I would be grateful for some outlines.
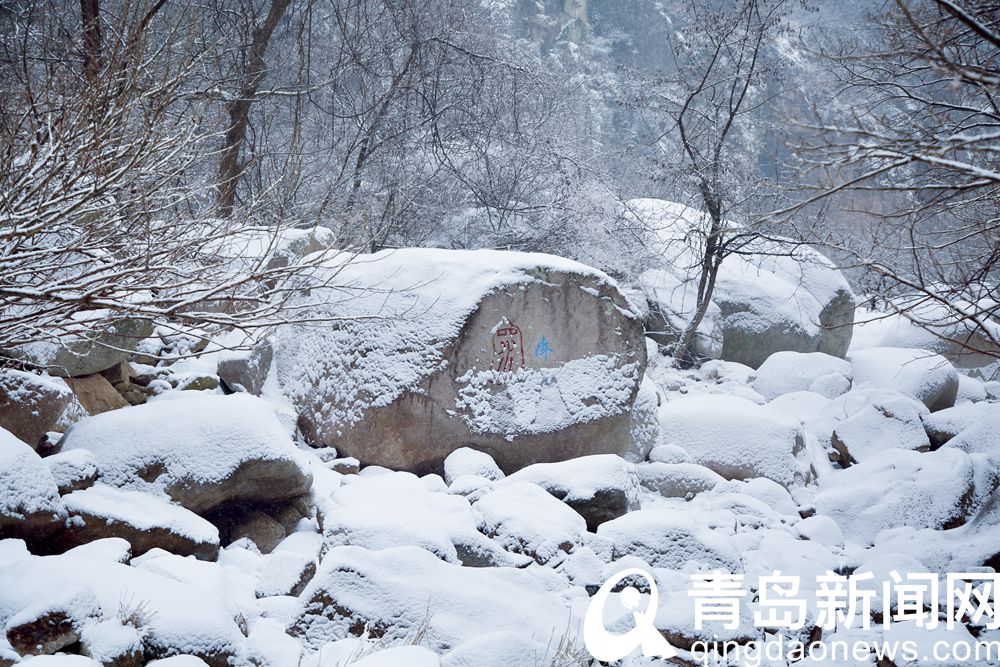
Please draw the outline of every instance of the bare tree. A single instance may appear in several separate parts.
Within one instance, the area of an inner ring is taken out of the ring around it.
[[[768,77],[774,74],[773,63],[765,56],[782,27],[788,4],[785,0],[745,0],[718,4],[690,0],[684,7],[684,24],[671,38],[672,72],[666,72],[660,81],[646,84],[636,104],[667,122],[653,121],[663,128],[655,142],[669,171],[681,182],[674,187],[690,192],[706,215],[698,228],[690,230],[689,240],[698,258],[698,265],[692,268],[697,276],[696,303],[689,322],[679,336],[672,352],[678,364],[695,364],[694,343],[698,329],[709,307],[719,270],[726,257],[746,245],[755,235],[747,227],[734,228],[729,221],[731,214],[752,198],[754,185],[748,181],[754,144],[748,138],[767,98]]]

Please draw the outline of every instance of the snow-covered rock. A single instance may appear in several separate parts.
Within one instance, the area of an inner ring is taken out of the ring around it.
[[[523,564],[527,559],[510,555],[477,530],[477,519],[465,497],[428,491],[419,478],[407,472],[393,472],[370,478],[360,479],[335,491],[327,502],[320,506],[323,533],[328,545],[355,545],[377,550],[406,545],[419,546],[448,562],[472,565],[502,565]]]
[[[732,573],[741,572],[742,568],[739,552],[733,544],[735,518],[731,512],[694,512],[677,509],[655,508],[635,511],[601,525],[598,529],[598,535],[610,538],[614,543],[614,557],[636,556],[654,567],[681,570],[695,561],[708,570],[719,569]]]
[[[143,656],[142,637],[139,629],[123,623],[121,619],[115,618],[106,620],[84,627],[80,635],[81,653],[86,656],[92,658],[102,665],[110,665],[118,667],[141,664]]]
[[[651,450],[659,444],[659,434],[658,409],[664,398],[656,384],[647,374],[643,378],[632,409],[630,445],[623,456],[626,460],[636,463],[646,460]]]
[[[963,430],[954,437],[947,441],[945,447],[953,448],[970,453],[980,453],[992,456],[995,460],[1000,461],[1000,404],[993,403],[991,404],[982,404],[985,408],[980,413],[980,417],[974,424]]]
[[[72,450],[51,455],[42,459],[56,483],[60,494],[66,494],[70,492],[87,488],[93,485],[97,476],[97,470],[96,461],[92,453],[86,450]]]
[[[853,463],[864,460],[881,451],[893,448],[926,451],[931,445],[922,422],[923,417],[930,414],[924,405],[915,400],[893,391],[873,389],[851,392],[832,402],[824,412],[825,416],[835,418],[846,417],[836,423],[830,435],[830,444],[838,454],[841,465],[845,467]]]
[[[855,387],[866,383],[871,386],[895,390],[921,401],[932,411],[954,406],[958,388],[958,373],[949,361],[942,356],[926,350],[904,348],[880,347],[849,352],[848,359],[853,364]]]
[[[314,445],[332,445],[365,463],[418,472],[437,472],[448,453],[465,445],[488,453],[508,472],[538,461],[555,461],[593,453],[624,453],[630,442],[631,410],[645,366],[645,343],[639,314],[607,275],[576,262],[547,255],[478,250],[403,249],[334,259],[313,277],[337,287],[313,289],[290,305],[302,312],[335,320],[320,327],[308,325],[282,327],[274,343],[274,362],[281,387],[297,409],[304,434]]]
[[[33,541],[54,532],[66,514],[58,492],[58,488],[55,480],[41,459],[32,448],[4,429],[0,427],[0,538],[17,537]]]
[[[282,501],[309,492],[311,475],[301,467],[298,452],[268,404],[254,397],[243,394],[230,396],[211,395],[156,402],[90,417],[75,424],[64,436],[62,451],[84,449],[94,453],[102,483],[122,488],[165,494],[192,511],[204,513],[228,504]]]
[[[117,318],[106,311],[93,311],[78,315],[80,332],[68,335],[57,341],[44,340],[24,345],[11,350],[12,355],[59,377],[77,377],[95,374],[111,368],[127,359],[131,351],[152,334],[153,326],[149,320],[129,317]]]
[[[844,547],[844,534],[837,522],[827,516],[812,516],[803,519],[796,524],[795,528],[803,539],[814,541],[830,547]]]
[[[543,665],[558,664],[553,653],[559,649],[548,642],[535,640],[518,633],[509,631],[489,632],[463,642],[443,656],[441,662],[441,667],[494,667],[524,665]]]
[[[261,341],[256,343],[244,342],[248,347],[242,349],[224,350],[220,352],[217,367],[217,372],[220,380],[229,389],[236,392],[243,391],[259,396],[264,386],[273,358],[273,350],[270,341]]]
[[[571,630],[575,634],[579,620],[570,612],[574,602],[587,599],[585,591],[570,587],[562,576],[546,568],[469,568],[445,562],[425,550],[411,546],[372,551],[356,546],[335,547],[327,553],[316,576],[300,597],[300,612],[289,630],[293,636],[300,637],[309,646],[317,648],[327,642],[350,634],[359,635],[366,627],[373,637],[404,639],[417,628],[423,627],[428,646],[439,653],[488,632],[508,631],[544,643]]]
[[[814,249],[789,241],[759,238],[741,245],[740,253],[728,256],[721,264],[712,299],[719,309],[723,343],[721,358],[757,367],[770,355],[777,351],[822,352],[842,358],[850,344],[855,304],[855,298],[845,278],[827,259]],[[626,203],[629,214],[639,219],[662,250],[664,265],[678,277],[674,280],[680,284],[693,282],[696,286],[701,259],[690,240],[704,237],[691,231],[707,229],[706,213],[677,203],[653,199],[636,199]],[[735,222],[727,221],[728,229],[738,233],[741,227]]]
[[[109,537],[121,537],[129,542],[133,556],[140,556],[156,546],[182,556],[192,555],[202,559],[214,559],[219,550],[219,533],[217,528],[196,514],[161,497],[145,493],[123,490],[99,484],[84,490],[75,491],[62,498],[70,517],[61,542],[68,545],[78,545]]]
[[[839,524],[847,540],[864,545],[871,545],[880,531],[893,528],[904,527],[945,529],[963,525],[982,504],[997,484],[997,471],[988,458],[981,455],[970,455],[956,449],[945,448],[927,453],[891,449],[880,452],[858,464],[824,478],[815,499],[817,514],[830,517]]]
[[[581,541],[581,536],[586,530],[586,522],[578,513],[535,484],[528,482],[514,482],[484,495],[473,504],[473,510],[478,519],[479,530],[496,541],[507,550],[527,555],[541,563],[545,563],[571,549]]]
[[[802,430],[797,422],[773,410],[739,397],[718,395],[701,395],[682,398],[668,402],[660,408],[660,425],[664,440],[681,447],[688,452],[692,461],[708,468],[728,479],[745,479],[755,477],[765,477],[786,486],[801,485],[809,478],[808,468],[795,457],[804,447]]]
[[[635,465],[615,455],[593,455],[556,463],[535,464],[519,471],[496,484],[497,489],[506,484],[524,481],[535,483],[579,513],[586,520],[588,529],[593,531],[603,522],[613,519],[639,507],[639,486]]]
[[[70,403],[73,394],[62,380],[11,369],[0,370],[0,428],[5,429],[34,448],[55,425]]]
[[[810,391],[832,398],[843,393],[849,389],[853,372],[851,364],[843,359],[819,352],[805,353],[783,351],[770,355],[757,370],[755,379],[750,385],[768,401],[789,393],[801,391]]]
[[[699,493],[712,489],[718,484],[725,481],[722,476],[703,466],[692,463],[673,463],[651,462],[637,466],[637,473],[640,484],[645,488],[655,492],[664,497],[673,498],[690,498]]]
[[[505,476],[490,455],[467,447],[462,447],[449,454],[444,461],[444,480],[450,487],[457,478],[466,475],[474,475],[490,481],[498,481]]]
[[[925,414],[921,417],[928,437],[933,446],[938,447],[946,443],[964,431],[978,426],[993,413],[1000,413],[1000,404],[994,403],[980,402],[982,403],[966,403],[932,413]]]

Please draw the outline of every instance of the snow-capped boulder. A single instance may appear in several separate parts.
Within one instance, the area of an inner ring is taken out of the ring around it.
[[[722,476],[703,466],[692,463],[673,463],[652,462],[636,466],[640,484],[645,488],[669,498],[690,498],[704,491],[710,490],[718,484],[725,481]]]
[[[473,504],[473,510],[478,520],[479,530],[510,551],[527,555],[540,563],[545,563],[569,551],[581,541],[581,536],[586,530],[586,522],[579,514],[535,484],[528,482],[515,482],[484,495]]]
[[[63,381],[30,373],[10,369],[0,370],[0,428],[5,429],[16,437],[34,448],[55,425],[72,400],[72,393]]]
[[[769,408],[735,396],[713,395],[703,395],[680,398],[666,403],[660,410],[660,425],[664,441],[678,445],[688,452],[692,462],[705,466],[727,479],[746,479],[756,477],[765,477],[786,486],[801,485],[809,478],[809,469],[795,457],[804,449],[803,433],[797,421]]]
[[[63,495],[93,486],[97,477],[97,470],[96,461],[92,453],[86,450],[74,450],[66,452],[62,452],[48,456],[42,459],[56,483],[60,494]]]
[[[109,369],[126,360],[142,341],[153,333],[152,321],[138,318],[119,318],[110,323],[103,321],[111,315],[101,310],[79,315],[81,329],[87,328],[86,333],[75,334],[58,341],[40,341],[17,347],[10,351],[11,355],[32,365],[44,369],[51,375],[62,377],[75,377],[91,375]]]
[[[923,402],[931,412],[954,406],[959,382],[958,374],[953,365],[941,355],[926,350],[905,348],[881,347],[849,352],[848,359],[853,364],[855,387],[866,383],[870,386],[893,389]]]
[[[242,391],[257,395],[261,393],[272,363],[273,355],[273,350],[269,341],[262,341],[251,345],[246,349],[225,350],[220,353],[217,368],[217,373],[221,382],[229,389],[235,392]]]
[[[1000,462],[1000,404],[992,403],[990,404],[981,404],[986,407],[980,412],[979,417],[974,424],[963,430],[954,437],[948,440],[945,446],[947,448],[953,448],[969,453],[980,453],[989,455]]]
[[[634,463],[645,461],[652,449],[658,445],[660,434],[659,430],[658,413],[659,405],[665,400],[656,384],[648,375],[644,375],[632,410],[631,423],[631,443],[624,455],[625,459]]]
[[[165,494],[193,512],[204,513],[230,504],[279,502],[307,493],[311,483],[310,473],[301,467],[298,451],[268,404],[256,397],[240,394],[231,396],[211,395],[160,401],[86,418],[72,426],[63,438],[62,450],[66,452],[81,449],[94,453],[102,483],[121,488]]]
[[[359,479],[338,489],[319,508],[324,537],[328,545],[354,545],[376,550],[407,545],[417,545],[448,562],[470,565],[504,565],[523,564],[528,559],[509,554],[477,530],[477,519],[465,497],[429,491],[417,476],[404,472],[391,472],[374,477]]]
[[[866,459],[881,451],[889,449],[901,449],[923,451],[930,449],[931,445],[921,419],[930,414],[922,403],[894,391],[873,389],[848,393],[831,403],[823,414],[838,420],[830,435],[830,444],[837,453],[842,466],[847,466]]]
[[[821,254],[808,246],[778,239],[753,238],[741,245],[739,254],[729,255],[721,264],[712,298],[718,309],[718,321],[722,331],[721,358],[757,367],[769,356],[777,351],[821,352],[843,358],[850,343],[854,316],[855,298],[844,276]],[[665,266],[677,277],[663,284],[697,284],[701,259],[691,244],[691,239],[703,238],[691,231],[707,229],[706,213],[680,204],[657,199],[638,199],[627,202],[628,215],[638,218],[660,247]],[[741,231],[738,223],[727,221],[728,230],[737,233]],[[681,291],[668,289],[674,300]]]
[[[978,426],[993,413],[1000,414],[1000,404],[986,402],[961,404],[932,413],[928,413],[922,416],[923,425],[932,445],[938,447],[948,442],[955,437],[967,430]]]
[[[879,452],[861,463],[823,478],[821,487],[815,498],[816,514],[830,517],[839,524],[847,540],[865,545],[873,544],[879,531],[899,527],[946,529],[964,524],[983,503],[997,485],[997,473],[989,458],[982,455],[970,455],[956,449],[945,448],[926,453],[892,449]]]
[[[94,593],[86,589],[75,588],[45,599],[41,602],[22,608],[5,619],[4,632],[9,643],[20,655],[50,655],[80,640],[81,633],[87,623],[101,616],[101,607]]]
[[[811,391],[830,398],[840,395],[849,390],[853,373],[851,364],[843,359],[819,352],[805,353],[783,351],[770,355],[757,370],[755,378],[751,384],[752,388],[769,401],[785,394],[801,391]]]
[[[417,472],[439,472],[445,456],[464,445],[489,453],[506,473],[538,461],[555,461],[596,453],[623,453],[630,442],[630,415],[645,365],[645,346],[640,315],[607,275],[576,262],[547,255],[478,250],[404,249],[329,261],[327,269],[312,276],[336,287],[315,288],[289,305],[300,313],[334,319],[320,326],[290,325],[279,330],[274,345],[274,362],[281,387],[298,411],[300,428],[313,445],[335,445],[343,455],[354,456],[364,463]]]
[[[467,447],[462,447],[449,454],[444,461],[444,480],[449,486],[458,478],[465,475],[474,475],[490,481],[498,481],[505,476],[490,455]]]
[[[657,508],[634,511],[601,525],[598,529],[598,535],[609,538],[614,542],[614,556],[618,558],[629,555],[636,556],[654,567],[682,570],[691,562],[696,562],[710,569],[721,569],[733,573],[742,571],[739,552],[732,542],[735,518],[731,512],[696,512],[688,510]]]
[[[216,527],[193,512],[160,497],[140,492],[121,490],[101,484],[86,489],[72,492],[62,498],[70,517],[66,529],[60,539],[61,543],[68,546],[78,545],[109,537],[121,537],[129,542],[133,556],[140,556],[153,548],[158,547],[182,556],[192,555],[198,558],[212,560],[217,555],[219,547],[219,533]]]
[[[366,627],[372,636],[400,640],[422,626],[429,648],[440,652],[488,632],[508,631],[546,643],[553,637],[560,637],[569,630],[574,636],[577,630],[570,608],[574,600],[586,602],[584,590],[571,588],[562,576],[547,568],[469,568],[445,562],[415,545],[374,551],[355,546],[335,547],[326,554],[316,576],[300,597],[300,608],[289,632],[314,648],[348,634],[359,635]]]
[[[532,465],[513,474],[494,485],[499,488],[506,484],[524,481],[535,483],[579,513],[586,521],[588,530],[594,531],[601,523],[613,519],[639,507],[639,486],[635,465],[615,455],[594,455],[557,463],[544,463]]]
[[[56,482],[46,466],[33,449],[4,429],[0,428],[0,538],[17,537],[33,541],[47,536],[57,529],[66,512],[59,496]]]
[[[143,654],[141,631],[133,626],[124,623],[119,619],[115,618],[101,621],[84,627],[80,635],[81,654],[93,659],[103,666],[122,667],[142,664]]]

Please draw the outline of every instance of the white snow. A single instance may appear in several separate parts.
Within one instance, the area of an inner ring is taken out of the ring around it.
[[[490,455],[467,447],[462,447],[449,454],[444,461],[444,482],[450,486],[458,478],[464,475],[474,475],[490,481],[496,481],[503,478],[504,474]]]
[[[61,489],[69,488],[83,480],[94,477],[97,473],[97,467],[94,455],[86,450],[70,450],[45,457],[43,461],[52,475],[57,485]]]

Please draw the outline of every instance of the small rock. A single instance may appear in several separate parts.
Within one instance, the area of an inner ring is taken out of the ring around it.
[[[535,483],[582,515],[586,521],[588,530],[595,531],[600,524],[618,517],[639,506],[639,486],[635,465],[614,454],[585,456],[557,463],[541,463],[532,465],[514,473],[496,484],[496,489],[507,483],[526,481]]]
[[[81,654],[94,659],[104,667],[141,667],[143,663],[143,649],[140,631],[129,625],[124,625],[118,618],[87,625],[80,634]]]
[[[62,414],[71,402],[72,394],[62,381],[16,370],[0,370],[0,428],[5,429],[34,448],[56,424]]]
[[[504,478],[504,474],[490,455],[467,447],[462,447],[449,454],[444,461],[444,479],[446,484],[450,486],[455,479],[464,475],[475,475],[491,481],[496,481]]]
[[[85,589],[76,589],[65,594],[58,599],[48,599],[18,612],[6,622],[6,637],[11,646],[21,655],[50,655],[80,640],[80,634],[87,621],[100,616],[101,608],[93,592]]]
[[[690,498],[702,492],[712,489],[718,484],[725,481],[722,476],[703,466],[691,463],[676,463],[672,464],[653,462],[639,465],[636,467],[639,481],[642,486],[665,497],[672,498]]]
[[[685,463],[691,462],[690,455],[682,448],[677,445],[659,445],[652,449],[649,454],[649,461],[668,464]]]
[[[830,517],[818,515],[803,519],[794,526],[803,539],[811,540],[830,547],[844,547],[844,535],[839,525]]]
[[[286,536],[286,530],[278,521],[265,513],[258,510],[249,514],[229,531],[229,541],[235,541],[242,538],[250,538],[263,554],[269,554]]]
[[[342,457],[327,462],[327,467],[334,471],[344,475],[357,474],[360,472],[360,462],[354,457]]]
[[[219,378],[228,389],[234,392],[246,392],[256,395],[260,394],[270,369],[273,356],[273,349],[270,343],[261,343],[248,350],[224,351],[220,356],[217,372]]]
[[[257,598],[277,596],[298,596],[305,588],[312,579],[316,572],[316,561],[310,555],[286,551],[276,550],[268,555],[266,562],[259,572],[256,593]]]
[[[182,390],[199,391],[210,391],[219,387],[219,378],[215,375],[175,375],[170,377],[174,388]]]
[[[95,374],[87,376],[70,378],[66,381],[79,401],[90,415],[100,414],[125,407],[130,405],[102,374]]]
[[[99,475],[93,454],[86,450],[74,450],[68,452],[60,453],[45,457],[43,461],[52,475],[57,485],[60,495],[65,495],[74,491],[81,490],[92,487]]]

